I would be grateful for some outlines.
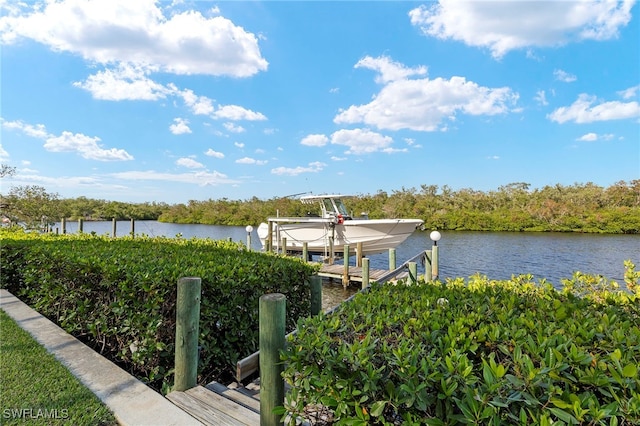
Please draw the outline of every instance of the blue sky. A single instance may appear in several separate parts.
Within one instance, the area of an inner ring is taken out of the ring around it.
[[[16,168],[17,174],[1,181],[3,195],[16,185],[40,185],[64,198],[85,197],[120,201],[181,203],[189,200],[269,198],[304,192],[366,194],[432,185],[490,191],[513,182],[527,182],[533,187],[591,182],[603,186],[640,178],[640,9],[634,1],[577,1],[303,2],[281,1],[243,2],[122,0],[0,1],[1,84],[0,161]]]

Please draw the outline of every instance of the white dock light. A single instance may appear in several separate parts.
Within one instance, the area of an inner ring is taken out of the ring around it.
[[[441,233],[438,231],[432,231],[430,234],[430,238],[434,243],[434,245],[437,245],[437,243],[441,238]]]

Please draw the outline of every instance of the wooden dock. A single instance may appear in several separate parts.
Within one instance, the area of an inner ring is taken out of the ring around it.
[[[174,404],[201,422],[205,425],[222,425],[227,426],[260,425],[260,413],[259,388],[255,389],[248,387],[228,387],[216,382],[204,386],[197,386],[183,392],[175,391],[168,394],[167,398]]]
[[[318,274],[320,276],[324,278],[335,279],[343,279],[345,275],[345,269],[344,265],[329,265],[323,264]],[[349,266],[347,278],[349,282],[355,282],[362,283],[363,279],[363,268],[358,266]],[[386,281],[387,276],[393,271],[377,269],[369,269],[369,282]],[[401,278],[407,275],[406,271],[396,273],[394,278]]]

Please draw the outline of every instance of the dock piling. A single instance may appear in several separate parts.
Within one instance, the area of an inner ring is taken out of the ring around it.
[[[177,289],[176,316],[175,370],[175,381],[173,390],[178,391],[184,391],[196,386],[197,382],[198,352],[199,321],[200,313],[201,287],[201,279],[196,277],[187,277],[179,279]]]
[[[286,299],[283,294],[275,293],[261,296],[259,300],[259,357],[261,388],[260,395],[260,426],[272,426],[281,424],[279,415],[273,413],[274,408],[284,405],[284,382],[282,376],[283,366],[280,360],[280,351],[285,348]]]

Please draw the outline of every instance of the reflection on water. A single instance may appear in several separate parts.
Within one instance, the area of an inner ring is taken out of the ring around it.
[[[324,279],[322,289],[322,307],[323,311],[328,311],[339,305],[340,303],[359,291],[361,287],[359,283],[353,283],[345,290],[343,287],[341,280],[332,280]]]

